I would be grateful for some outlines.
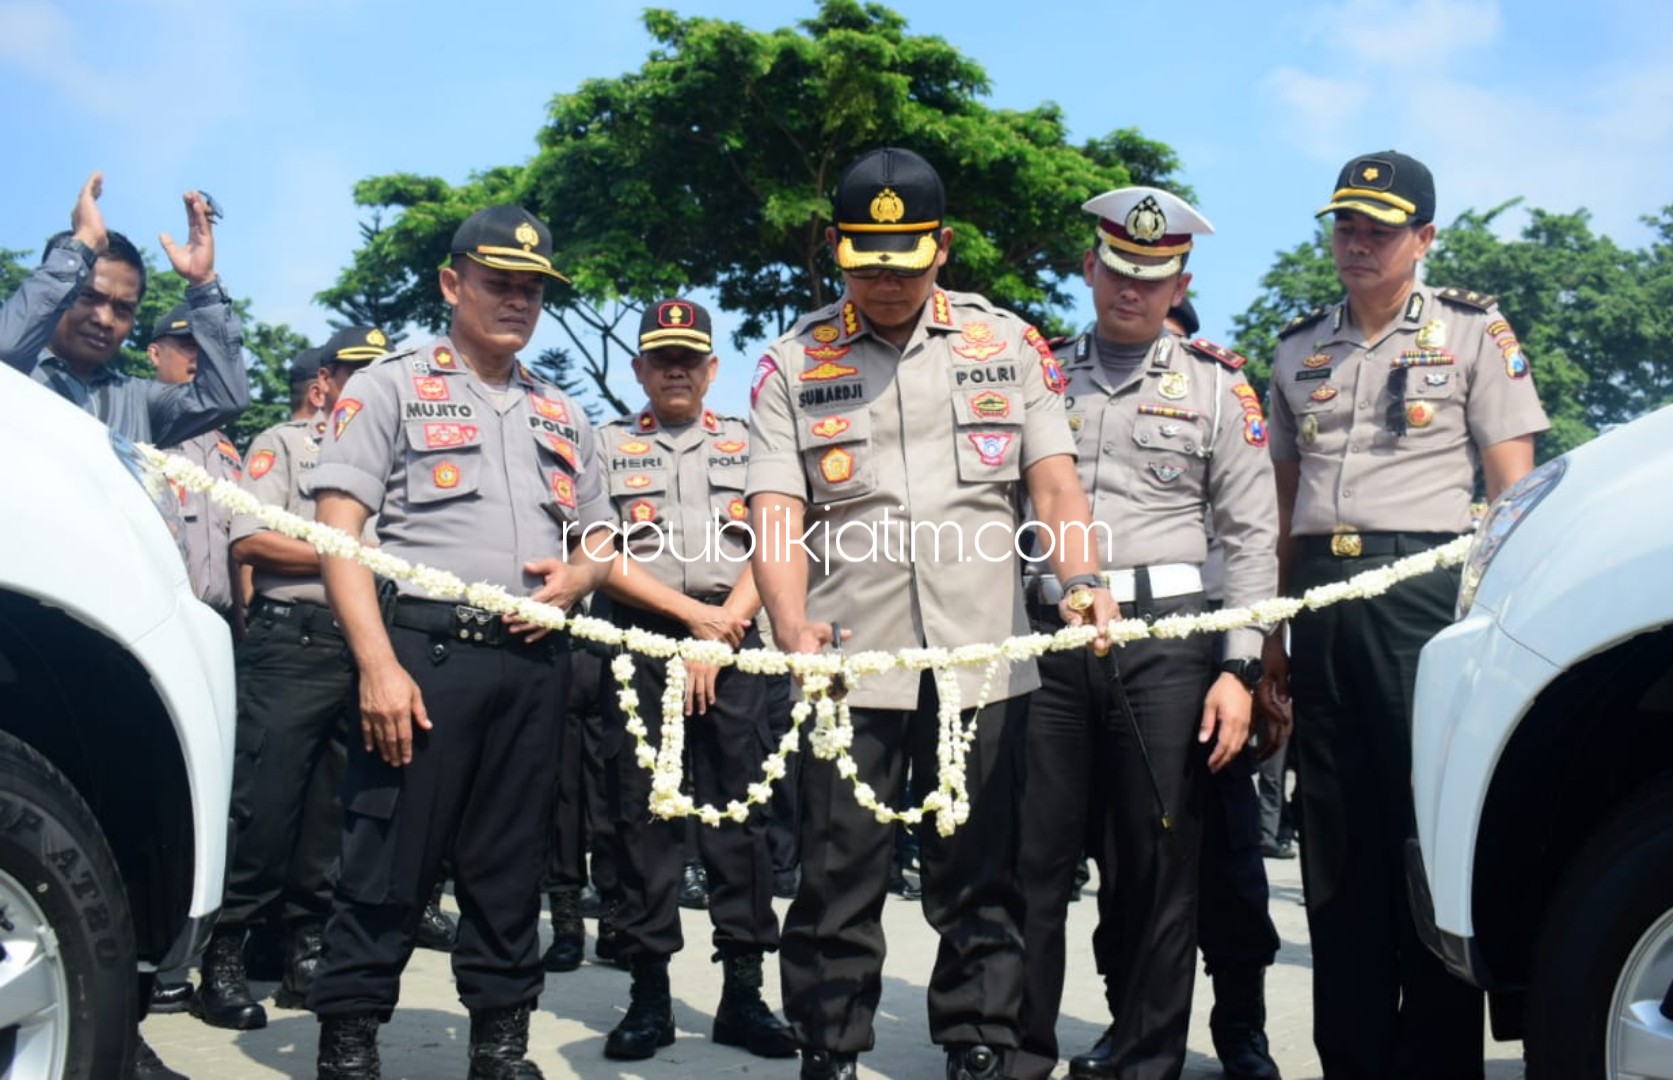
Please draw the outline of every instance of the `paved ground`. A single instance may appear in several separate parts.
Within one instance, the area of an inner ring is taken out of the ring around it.
[[[532,1028],[531,1055],[549,1078],[682,1078],[698,1076],[752,1076],[790,1080],[798,1075],[795,1061],[764,1061],[709,1043],[708,1033],[720,985],[718,965],[708,963],[706,914],[683,912],[688,949],[675,959],[673,970],[678,1041],[649,1062],[620,1065],[602,1058],[603,1039],[625,1008],[629,976],[614,967],[590,964],[573,973],[549,976]],[[312,1076],[318,1024],[309,1013],[273,1009],[269,1000],[270,1024],[260,1032],[236,1033],[210,1028],[185,1015],[152,1017],[144,1033],[166,1062],[197,1080]],[[890,946],[875,1051],[861,1057],[863,1077],[940,1079],[942,1056],[926,1039],[925,993],[935,942],[916,905],[891,897],[884,914]],[[445,955],[420,950],[404,977],[402,1006],[380,1036],[385,1078],[456,1080],[466,1074],[467,1016],[455,997]],[[1269,1033],[1286,1080],[1313,1080],[1321,1075],[1310,1034],[1309,957],[1297,862],[1267,861],[1273,884],[1272,912],[1285,945],[1269,977]],[[1105,1027],[1102,992],[1088,952],[1072,950],[1059,1039],[1067,1054],[1089,1047]],[[1220,1076],[1206,1027],[1211,995],[1207,981],[1199,977],[1186,1078],[1197,1080]],[[1521,1078],[1520,1045],[1488,1042],[1488,1080]],[[1095,914],[1090,899],[1070,906],[1070,942],[1089,942]],[[777,1006],[776,978],[769,975],[768,999]],[[257,984],[270,995],[272,984]]]

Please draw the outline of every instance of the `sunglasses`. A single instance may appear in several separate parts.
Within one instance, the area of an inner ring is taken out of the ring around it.
[[[1388,383],[1390,398],[1385,419],[1387,426],[1391,433],[1397,437],[1402,437],[1407,434],[1408,426],[1405,398],[1408,379],[1409,368],[1405,366],[1391,368]]]
[[[882,266],[867,266],[842,271],[849,277],[864,281],[876,280],[888,275],[904,280],[917,279],[930,272],[931,266],[915,270]]]

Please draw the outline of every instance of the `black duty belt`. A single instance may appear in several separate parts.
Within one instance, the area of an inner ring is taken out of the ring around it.
[[[294,627],[303,635],[326,635],[341,638],[342,632],[329,607],[304,601],[279,601],[259,594],[254,597],[248,612],[249,620],[261,620]]]
[[[1329,535],[1309,535],[1296,537],[1297,554],[1311,558],[1333,557],[1340,559],[1372,557],[1405,556],[1429,550],[1457,539],[1458,534],[1434,532],[1363,532],[1344,531]]]
[[[528,644],[527,634],[513,633],[500,614],[467,605],[402,596],[396,598],[389,612],[389,625],[470,644],[491,647],[519,646]]]

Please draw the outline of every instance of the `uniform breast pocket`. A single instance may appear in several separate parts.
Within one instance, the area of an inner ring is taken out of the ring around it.
[[[666,469],[611,470],[609,474],[609,494],[623,525],[648,525],[665,520],[668,482]]]
[[[1187,487],[1201,471],[1200,452],[1206,437],[1202,420],[1183,417],[1176,418],[1138,415],[1135,420],[1132,434],[1140,478],[1138,489],[1132,494],[1141,502],[1167,501],[1171,493]]]
[[[711,505],[716,519],[723,523],[730,521],[745,522],[748,517],[747,505],[744,496],[747,466],[740,465],[712,466],[708,469]]]
[[[483,466],[479,432],[476,426],[456,423],[410,422],[406,424],[408,502],[415,504],[435,503],[474,495],[479,488]]]
[[[1019,390],[979,387],[955,388],[952,393],[954,413],[954,453],[960,480],[966,482],[1016,481],[1021,478],[1023,400]]]
[[[855,498],[869,493],[876,488],[876,462],[873,455],[869,412],[860,410],[850,414],[833,414],[822,416],[800,416],[798,423],[798,438],[813,504],[828,504]]]
[[[1460,376],[1451,366],[1436,365],[1425,367],[1413,367],[1408,369],[1404,406],[1408,434],[1417,435],[1432,427],[1450,411],[1456,408],[1454,401],[1461,397]]]

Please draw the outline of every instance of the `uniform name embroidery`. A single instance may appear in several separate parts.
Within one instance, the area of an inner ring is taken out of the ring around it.
[[[444,462],[435,466],[433,470],[433,480],[436,487],[440,489],[453,489],[460,483],[460,472],[456,466],[448,462]]]
[[[405,420],[470,420],[475,418],[474,408],[471,404],[462,402],[455,403],[451,402],[445,403],[417,401],[405,401],[403,405],[403,416]],[[359,402],[354,402],[356,413],[360,407]]]
[[[577,429],[537,415],[531,415],[527,418],[531,430],[550,435],[558,435],[570,441],[574,441],[580,437]]]
[[[1014,364],[1000,364],[991,367],[973,368],[957,368],[954,373],[955,384],[961,386],[967,383],[975,385],[987,385],[1017,382],[1017,372]],[[1060,368],[1056,373],[1066,387]],[[1050,376],[1046,375],[1048,388],[1051,384]],[[1051,362],[1055,369],[1055,361]]]
[[[712,468],[724,468],[748,464],[748,456],[738,455],[726,455],[717,457],[712,456],[707,459],[707,467]]]
[[[659,469],[664,467],[663,459],[659,456],[652,457],[622,458],[618,457],[610,459],[609,468],[613,471],[619,472],[632,470]]]
[[[248,465],[249,476],[253,479],[259,479],[267,474],[275,464],[275,455],[273,451],[267,450],[260,450],[253,454]]]
[[[969,399],[969,409],[973,417],[986,420],[991,420],[1007,418],[1011,412],[1011,401],[1008,396],[994,391],[985,391]]]
[[[1295,377],[1295,381],[1328,380],[1333,373],[1331,369],[1320,368],[1318,369],[1296,371]]]
[[[827,417],[817,422],[812,426],[811,430],[814,435],[827,439],[834,438],[850,429],[852,423],[844,417]]]
[[[413,378],[413,383],[416,394],[421,400],[430,401],[442,401],[449,400],[450,396],[446,378],[435,376],[422,376]]]
[[[838,364],[828,360],[821,362],[814,367],[803,371],[799,377],[800,381],[807,382],[830,381],[859,374],[856,367]]]
[[[826,387],[814,387],[800,391],[798,397],[800,405],[804,409],[832,403],[847,402],[860,402],[864,400],[864,386],[860,382]]]
[[[479,434],[478,426],[452,423],[428,423],[424,425],[425,444],[428,449],[456,447],[476,442]]]
[[[984,465],[997,466],[1003,463],[1006,452],[1014,437],[1008,433],[974,433],[967,436]]]
[[[840,447],[836,447],[826,451],[819,460],[819,468],[822,476],[827,483],[835,485],[849,481],[853,477],[854,461],[852,453]]]
[[[340,439],[348,425],[364,407],[360,401],[355,399],[342,399],[338,403],[333,413],[333,439]],[[412,405],[419,404],[409,402],[409,409]]]
[[[968,323],[961,332],[961,343],[953,346],[953,351],[959,356],[979,361],[986,361],[1003,352],[1007,343],[995,339],[994,331],[985,322]]]
[[[760,358],[752,379],[750,391],[750,402],[752,409],[755,405],[760,392],[766,381],[779,368],[776,362],[771,356],[765,355]]]

